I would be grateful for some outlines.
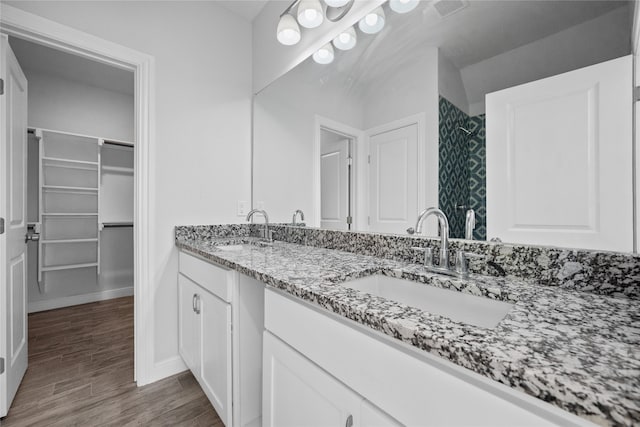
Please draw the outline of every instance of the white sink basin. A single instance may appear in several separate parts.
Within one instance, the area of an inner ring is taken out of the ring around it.
[[[381,275],[375,275],[342,283],[342,286],[404,304],[434,314],[444,316],[456,321],[486,328],[493,328],[502,320],[511,309],[514,304],[436,287],[404,279],[400,279]]]

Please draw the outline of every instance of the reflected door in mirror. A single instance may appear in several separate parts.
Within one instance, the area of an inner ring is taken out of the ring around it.
[[[351,173],[350,140],[342,136],[327,130],[321,129],[321,228],[340,230],[350,230],[351,204],[350,196],[351,192]]]
[[[369,200],[370,231],[393,233],[405,233],[406,229],[414,225],[417,217],[418,206],[418,194],[417,190],[418,170],[417,123],[407,126],[391,130],[371,136],[369,140],[369,151],[370,155]]]
[[[633,251],[632,126],[632,57],[627,56],[497,92],[487,95],[487,238],[498,237],[507,242],[524,243],[622,251]]]

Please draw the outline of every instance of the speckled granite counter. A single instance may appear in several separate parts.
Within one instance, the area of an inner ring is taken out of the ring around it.
[[[221,244],[248,243],[256,239],[247,236],[206,238],[178,235],[175,244],[181,249],[234,269],[293,295],[431,353],[600,424],[609,425],[640,425],[640,310],[636,299],[606,296],[542,286],[502,278],[476,275],[465,281],[427,273],[418,264],[277,241],[271,246],[246,245],[235,251],[224,251],[215,247]],[[349,279],[370,275],[377,273],[404,277],[441,287],[512,302],[516,305],[496,328],[488,329],[457,322],[391,301],[355,291],[337,284]]]

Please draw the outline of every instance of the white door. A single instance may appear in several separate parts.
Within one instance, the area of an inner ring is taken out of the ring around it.
[[[200,288],[193,282],[179,273],[178,284],[179,299],[178,303],[179,309],[179,353],[187,366],[197,379],[200,374],[200,357],[201,323],[197,311],[197,300]]]
[[[487,238],[497,237],[509,242],[621,251],[633,251],[632,126],[632,58],[627,56],[490,94],[486,97],[487,147]]]
[[[359,415],[362,398],[326,372],[265,330],[264,336],[263,395],[263,415],[262,422],[265,427],[305,427],[348,426],[349,416],[353,425],[359,425]]]
[[[205,291],[200,291],[197,310],[201,318],[201,340],[202,346],[201,383],[202,387],[220,418],[228,427],[232,427],[232,410],[231,406],[232,394],[232,369],[231,338],[231,305]]]
[[[27,317],[26,256],[27,211],[26,207],[27,193],[27,81],[14,55],[9,46],[7,36],[1,35],[1,66],[0,77],[4,82],[4,94],[0,96],[2,127],[0,139],[0,157],[2,164],[0,168],[0,215],[5,221],[5,231],[0,238],[0,417],[6,416],[18,388],[27,368]]]
[[[321,143],[321,227],[324,228],[338,230],[348,230],[349,226],[348,219],[349,215],[350,195],[350,170],[349,139],[341,139],[337,141],[327,141],[323,139]]]
[[[408,228],[414,225],[418,214],[418,168],[417,125],[414,124],[370,136],[369,141],[370,161],[369,194],[369,230],[375,232],[399,233],[404,234]]]

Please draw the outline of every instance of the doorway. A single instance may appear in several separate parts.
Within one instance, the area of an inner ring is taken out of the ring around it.
[[[347,231],[352,230],[358,230],[362,221],[357,214],[365,212],[361,207],[358,185],[364,181],[359,175],[365,169],[358,164],[363,157],[362,153],[364,133],[360,130],[328,118],[316,115],[315,120],[315,133],[313,159],[314,171],[314,213],[311,225],[322,228]]]
[[[321,228],[340,230],[352,230],[353,221],[353,138],[329,129],[321,128],[321,149],[320,158],[321,180],[321,213],[320,224]]]
[[[134,303],[134,378],[139,386],[153,381],[152,344],[149,331],[150,327],[147,317],[152,315],[151,302],[141,297],[148,293],[150,269],[149,264],[149,206],[150,178],[149,149],[153,124],[153,117],[151,109],[151,100],[153,96],[153,57],[136,51],[98,38],[79,31],[18,10],[3,4],[0,19],[0,31],[5,35],[12,36],[114,67],[132,72],[134,76],[134,142],[134,191],[136,195],[133,209],[134,213],[134,222],[139,225],[134,231]],[[9,243],[5,235],[0,235],[1,246],[0,255],[0,289],[6,290],[6,286],[9,275],[6,250]],[[0,328],[5,332],[13,326],[7,315],[0,319]],[[3,341],[0,345],[0,358],[6,359],[6,334],[0,334]],[[7,189],[4,181],[0,180],[0,200],[7,200]],[[3,290],[0,294],[0,302],[4,311],[7,304],[7,294]],[[5,218],[7,213],[3,204],[0,216]],[[23,309],[26,324],[26,302]],[[6,159],[3,168],[10,163]],[[3,148],[7,144],[3,137]],[[5,365],[5,374],[9,368]],[[26,136],[27,123],[24,127]],[[6,402],[2,406],[6,408]]]

